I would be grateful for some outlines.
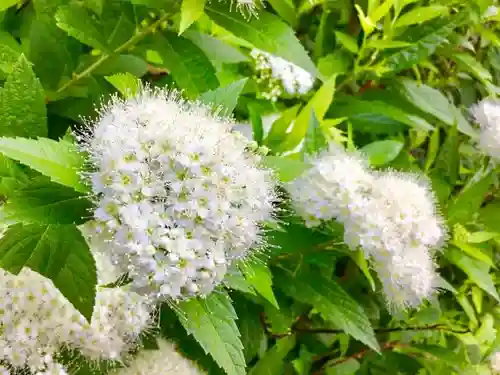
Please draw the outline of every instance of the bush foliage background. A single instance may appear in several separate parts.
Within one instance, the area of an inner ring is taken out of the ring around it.
[[[445,289],[437,302],[424,305],[420,310],[392,315],[386,309],[377,279],[364,260],[344,247],[341,230],[335,234],[305,228],[298,220],[285,213],[279,226],[267,231],[268,248],[256,260],[245,262],[225,279],[224,286],[207,298],[162,306],[156,332],[176,342],[185,355],[197,361],[209,374],[250,375],[309,374],[491,374],[490,358],[500,343],[495,332],[500,323],[498,249],[500,237],[498,171],[475,147],[479,132],[467,109],[485,96],[497,96],[500,67],[499,15],[494,0],[269,0],[257,5],[257,16],[239,13],[229,2],[213,0],[0,0],[0,137],[0,192],[5,203],[1,217],[9,228],[0,243],[0,266],[16,274],[25,265],[49,278],[86,317],[91,317],[95,295],[95,270],[87,245],[75,227],[87,220],[90,203],[85,199],[86,189],[76,172],[83,160],[74,150],[71,132],[82,126],[84,118],[95,118],[98,105],[115,93],[126,96],[138,91],[140,81],[155,86],[180,88],[185,97],[220,106],[251,128],[254,141],[271,149],[265,163],[275,169],[283,182],[290,181],[305,169],[304,156],[316,152],[330,140],[366,152],[373,167],[425,173],[430,179],[450,231],[450,241],[438,259]],[[273,102],[262,98],[249,51],[254,47],[288,60],[316,76],[314,89],[306,95],[285,97]],[[89,365],[69,360],[77,374],[105,373]],[[51,177],[52,183],[37,179],[35,170]],[[269,115],[275,115],[269,130]]]

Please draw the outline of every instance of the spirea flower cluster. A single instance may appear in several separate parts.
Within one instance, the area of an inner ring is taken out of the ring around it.
[[[440,216],[437,212],[434,197],[426,181],[413,175],[393,172],[375,172],[370,170],[366,162],[361,156],[347,153],[339,147],[331,145],[330,149],[310,160],[312,167],[286,186],[296,211],[303,218],[308,226],[316,226],[326,221],[336,220],[344,225],[344,241],[352,250],[361,249],[379,275],[389,307],[394,310],[416,307],[433,295],[438,284],[438,276],[435,270],[433,255],[436,249],[442,246],[446,235],[446,231]]]
[[[127,367],[122,368],[111,371],[109,375],[164,375],[168,374],[191,375],[203,375],[204,373],[191,361],[182,356],[178,351],[175,345],[163,339],[157,339],[158,350],[143,350],[134,358],[132,362],[127,364]]]
[[[230,263],[247,255],[250,249],[260,245],[262,236],[261,224],[272,217],[273,203],[275,199],[272,173],[260,166],[260,156],[252,151],[253,146],[245,137],[230,131],[234,125],[227,119],[213,115],[210,108],[181,100],[176,92],[144,90],[137,97],[125,101],[116,99],[102,109],[100,117],[95,124],[90,124],[93,132],[82,139],[94,171],[89,174],[97,206],[94,215],[100,230],[109,240],[105,252],[122,274],[128,274],[133,291],[153,299],[175,299],[208,294],[221,282]]]
[[[285,93],[292,95],[303,95],[310,91],[314,83],[314,77],[308,72],[302,68],[294,64],[279,57],[257,49],[252,49],[251,55],[255,61],[256,79],[257,83],[261,85],[262,89],[261,95],[266,99],[275,101]]]
[[[490,358],[490,367],[494,375],[495,374],[500,374],[500,352],[496,352],[492,354]]]
[[[7,363],[15,369],[29,369],[32,373],[42,375],[65,374],[64,368],[53,359],[62,348],[77,349],[90,360],[119,360],[133,347],[142,331],[148,328],[151,314],[151,307],[141,296],[121,288],[98,288],[94,310],[90,324],[61,293],[50,280],[25,267],[17,276],[0,269],[0,361]],[[97,265],[99,277],[110,271],[109,267],[98,261]]]
[[[498,161],[500,160],[500,100],[490,99],[485,99],[471,108],[471,111],[475,119],[480,126],[479,147],[490,156],[494,159]]]

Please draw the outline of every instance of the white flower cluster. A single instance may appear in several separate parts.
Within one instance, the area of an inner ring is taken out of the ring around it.
[[[500,161],[500,100],[492,99],[485,99],[471,108],[471,111],[475,119],[480,126],[479,147],[482,149],[496,161]]]
[[[261,223],[273,217],[274,183],[271,172],[260,167],[260,156],[250,150],[254,146],[240,134],[230,132],[233,125],[226,119],[211,114],[211,109],[196,103],[185,102],[174,92],[144,90],[136,97],[126,101],[116,99],[104,108],[90,135],[84,139],[84,147],[95,170],[90,175],[97,206],[94,216],[99,225],[98,230],[110,239],[104,251],[121,273],[128,275],[133,290],[152,299],[176,299],[210,293],[223,278],[230,263],[247,255],[248,251],[262,242]]]
[[[63,366],[53,361],[55,354],[63,347],[77,349],[91,360],[98,360],[102,359],[119,360],[137,340],[141,332],[149,326],[151,309],[143,298],[122,288],[98,288],[92,319],[90,324],[60,292],[50,280],[25,267],[17,276],[0,269],[0,359],[15,368],[27,368],[37,375],[65,374]],[[109,268],[103,269],[98,262],[98,273],[109,272]]]
[[[490,358],[490,366],[493,373],[494,374],[500,374],[500,352],[495,352]]]
[[[181,355],[177,350],[175,345],[163,339],[157,339],[159,350],[141,350],[137,356],[125,367],[111,371],[108,375],[164,375],[168,374],[191,375],[203,375],[204,373],[192,362]]]
[[[314,84],[314,77],[308,72],[302,68],[282,58],[257,49],[252,49],[251,55],[255,61],[256,77],[256,81],[264,87],[263,91],[261,95],[268,100],[275,101],[285,92],[290,95],[303,95],[310,91]]]
[[[412,175],[392,172],[378,173],[371,171],[364,159],[356,155],[347,153],[339,147],[333,146],[311,161],[312,167],[286,186],[296,212],[305,219],[307,226],[316,226],[325,221],[336,220],[344,224],[344,241],[353,250],[361,248],[367,258],[371,260],[374,268],[379,275],[389,307],[394,310],[416,307],[432,296],[436,289],[438,278],[435,268],[432,253],[442,245],[447,234],[442,221],[436,210],[434,197],[426,182]]]

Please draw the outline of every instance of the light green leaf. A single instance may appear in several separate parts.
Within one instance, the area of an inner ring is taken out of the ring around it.
[[[205,6],[206,0],[182,0],[181,11],[181,19],[179,29],[179,35],[181,34],[195,22],[200,18],[203,12]]]
[[[311,166],[301,161],[279,156],[266,156],[263,161],[266,166],[271,169],[275,170],[281,182],[288,182],[292,180],[300,175]]]
[[[106,80],[110,83],[126,98],[134,97],[139,91],[141,87],[141,81],[133,75],[129,73],[119,73],[111,76],[105,76]]]
[[[244,262],[240,264],[240,268],[245,276],[246,279],[249,283],[257,292],[259,294],[272,304],[275,308],[279,309],[279,306],[273,291],[272,288],[272,277],[271,273],[268,268],[265,264],[258,261],[255,261],[251,263],[246,263]]]
[[[221,291],[209,295],[206,299],[193,299],[181,302],[174,309],[186,331],[194,337],[206,352],[211,355],[217,364],[229,375],[245,375],[245,361],[243,351],[243,346],[240,339],[240,335],[236,322],[237,317],[228,295]]]
[[[283,58],[303,68],[314,76],[316,75],[316,69],[312,61],[304,48],[296,37],[294,32],[291,27],[284,23],[276,16],[263,10],[259,11],[259,15],[248,20],[238,12],[231,11],[226,4],[213,1],[207,5],[205,10],[207,14],[212,20],[238,37],[252,43],[255,47]]]
[[[358,16],[361,26],[363,30],[367,36],[372,33],[372,31],[376,28],[376,24],[367,16],[364,13],[363,9],[357,4],[354,4],[355,8],[358,14]]]
[[[306,135],[310,124],[312,110],[313,110],[318,121],[322,121],[334,97],[336,86],[336,76],[334,75],[328,79],[309,101],[305,107],[301,110],[296,119],[293,127],[291,131],[287,136],[279,148],[280,151],[292,150],[299,145]]]
[[[468,255],[474,258],[483,262],[489,266],[491,267],[495,267],[495,266],[491,258],[486,254],[478,247],[459,241],[454,240],[456,241],[451,241],[450,243],[458,248]]]
[[[222,87],[220,87],[212,91],[208,91],[202,94],[198,99],[203,103],[210,105],[215,108],[220,108],[225,115],[230,115],[234,110],[237,104],[238,99],[248,79],[246,78],[238,81],[234,82],[229,85]]]
[[[328,143],[322,128],[315,114],[313,109],[311,109],[310,120],[309,126],[306,134],[301,152],[307,155],[315,155],[320,151],[326,148]]]
[[[1,12],[21,2],[21,0],[0,0],[0,12]]]
[[[369,40],[366,46],[368,48],[373,48],[383,50],[383,49],[400,48],[411,46],[411,43],[406,42],[402,41],[388,40]]]
[[[49,177],[53,181],[71,187],[80,192],[86,192],[86,188],[82,182],[80,175],[84,162],[83,156],[78,152],[73,144],[65,141],[61,141],[57,142],[53,140],[45,138],[39,138],[36,140],[20,138],[8,138],[2,137],[0,140],[0,153],[12,159],[16,160]]]
[[[184,90],[186,95],[190,98],[195,98],[206,91],[215,89],[218,85],[218,81],[215,74],[215,70],[205,54],[194,44],[189,40],[172,32],[168,32],[163,35],[155,35],[155,42],[150,48],[157,51],[161,57],[163,66],[167,68],[175,81],[180,88]]]
[[[404,146],[404,143],[398,141],[392,140],[382,140],[373,142],[363,147],[360,151],[367,156],[369,160],[371,165],[376,166],[380,166],[389,163],[395,159],[400,153]]]
[[[93,207],[87,196],[77,192],[71,188],[58,184],[53,183],[44,178],[32,182],[18,189],[9,195],[8,202],[3,206],[2,215],[2,220],[13,222],[19,222],[27,224],[83,224],[90,215]]]
[[[425,22],[438,17],[443,16],[448,14],[448,7],[439,5],[433,5],[429,6],[422,6],[416,7],[403,15],[395,22],[394,26],[395,28],[418,24]]]
[[[337,39],[346,49],[355,54],[358,53],[359,48],[356,39],[351,36],[346,34],[339,31],[335,31],[335,35]]]
[[[407,79],[403,79],[399,81],[398,89],[409,102],[423,111],[428,113],[434,116],[446,124],[452,126],[456,125],[461,132],[472,137],[477,137],[477,133],[471,126],[458,109],[439,91],[424,84],[418,84],[417,82]]]
[[[334,366],[325,366],[326,368],[326,375],[355,375],[360,368],[360,365],[358,361],[354,358],[350,358],[345,361],[342,361],[341,363],[333,365]]]
[[[281,374],[285,365],[285,359],[288,354],[295,346],[296,340],[295,336],[289,336],[281,339],[277,341],[275,345],[269,350],[266,353],[252,368],[248,373],[248,375],[274,375]]]
[[[462,69],[471,72],[477,79],[482,80],[491,81],[493,78],[491,74],[481,63],[481,62],[472,56],[466,53],[455,53],[451,56],[457,63],[458,66]]]
[[[257,355],[262,344],[263,340],[267,340],[263,326],[260,318],[262,309],[259,305],[255,304],[240,296],[236,295],[234,298],[234,304],[238,317],[238,327],[240,332],[245,354],[245,358],[248,363]]]
[[[287,295],[303,303],[310,304],[327,320],[333,323],[358,340],[369,346],[376,351],[380,349],[371,324],[362,307],[354,300],[334,281],[326,278],[319,273],[302,267],[295,272],[283,269],[277,269],[274,273],[275,284]]]
[[[11,73],[16,63],[19,59],[21,52],[8,44],[10,40],[15,41],[10,35],[6,33],[0,32],[0,70],[5,73]]]
[[[21,136],[26,137],[47,136],[47,122],[44,92],[40,83],[34,74],[29,64],[23,54],[15,64],[3,87],[0,91],[0,134],[3,136]]]
[[[279,146],[281,142],[286,135],[287,130],[295,119],[300,108],[300,104],[286,109],[282,111],[280,117],[273,122],[271,127],[265,140],[264,139],[264,144],[272,149]]]
[[[376,7],[372,12],[369,12],[369,16],[372,21],[376,23],[377,22],[381,20],[390,10],[392,6],[393,1],[391,0],[384,0],[381,4]]]
[[[92,17],[88,10],[83,6],[73,3],[68,6],[63,6],[59,8],[55,16],[57,26],[63,30],[68,34],[81,42],[98,50],[109,52],[102,32],[97,23]]]
[[[463,270],[473,282],[474,282],[482,289],[498,301],[500,302],[500,298],[499,296],[492,278],[489,272],[490,267],[485,263],[471,257],[451,246],[445,253],[446,258],[451,262]]]
[[[376,285],[374,280],[370,272],[370,268],[369,268],[367,260],[362,251],[358,250],[357,250],[354,255],[352,255],[353,260],[354,260],[365,276],[366,278],[369,282],[372,289],[374,292],[376,289]]]
[[[246,293],[252,295],[256,295],[255,291],[243,274],[242,274],[240,270],[234,267],[231,267],[226,274],[223,280],[223,283],[227,288],[237,290],[241,292]]]
[[[0,240],[0,267],[17,275],[23,267],[28,267],[53,281],[54,284],[61,292],[87,320],[91,318],[94,306],[97,280],[95,262],[87,244],[81,233],[75,225],[39,225],[35,224],[27,225],[17,224],[8,228]]]
[[[491,170],[486,169],[482,169],[476,172],[476,173],[458,195],[448,204],[447,211],[448,220],[451,225],[458,222],[463,223],[468,223],[478,211],[488,191],[490,186],[493,182],[494,174]]]
[[[297,19],[297,15],[294,3],[290,0],[268,0],[268,2],[273,8],[277,13],[279,15],[291,25],[295,25]]]

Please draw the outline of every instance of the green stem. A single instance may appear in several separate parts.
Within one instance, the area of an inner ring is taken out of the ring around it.
[[[144,38],[151,33],[165,21],[166,21],[171,14],[168,13],[159,18],[159,19],[136,34],[123,44],[115,49],[112,54],[105,54],[101,55],[98,59],[85,69],[79,73],[74,74],[72,79],[60,87],[57,91],[57,93],[61,93],[74,84],[83,78],[88,76],[96,69],[109,59],[113,55],[119,54],[129,49]]]

